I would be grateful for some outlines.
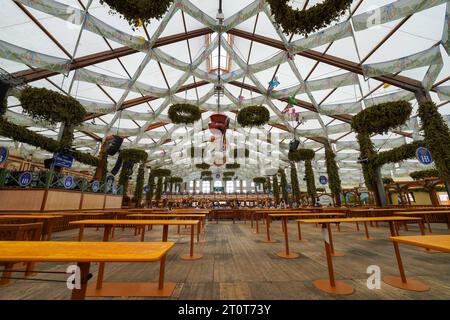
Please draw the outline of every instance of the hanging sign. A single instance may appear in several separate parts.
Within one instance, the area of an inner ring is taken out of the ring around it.
[[[7,148],[5,147],[0,147],[0,164],[1,164],[5,163],[8,158],[9,154],[9,152]]]
[[[100,184],[98,180],[95,180],[92,184],[91,188],[93,192],[98,192],[99,188],[100,188]]]
[[[320,176],[319,179],[320,184],[325,185],[328,183],[328,180],[326,176]]]
[[[72,176],[66,176],[64,180],[64,187],[67,189],[71,189],[73,185],[74,181]]]
[[[428,165],[434,162],[433,161],[431,154],[429,150],[423,147],[419,147],[416,151],[416,156],[418,160],[421,164]]]
[[[21,174],[19,178],[19,182],[20,186],[24,187],[30,185],[32,178],[32,173],[30,172],[25,172]]]
[[[73,156],[57,153],[54,159],[54,166],[56,167],[71,168],[73,163],[74,158]]]

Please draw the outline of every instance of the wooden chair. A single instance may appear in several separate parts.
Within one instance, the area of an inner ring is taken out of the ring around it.
[[[0,241],[40,241],[43,227],[43,223],[31,223],[27,224],[0,224]],[[0,286],[8,284],[12,273],[11,271],[14,266],[14,262],[0,262],[0,266],[4,266],[4,270],[0,279]],[[25,276],[28,276],[32,274],[34,263],[30,262],[26,264],[26,271]]]

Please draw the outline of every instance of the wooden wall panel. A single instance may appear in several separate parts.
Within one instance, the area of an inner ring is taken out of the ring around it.
[[[0,192],[0,211],[40,211],[45,191],[43,190],[16,189],[14,190],[2,189]]]
[[[108,195],[106,196],[105,209],[119,209],[121,208],[122,200],[122,196],[116,196]]]
[[[93,194],[85,193],[83,197],[83,202],[81,208],[82,210],[89,209],[103,209],[104,199],[104,195],[102,194]]]
[[[81,192],[52,190],[49,190],[45,206],[44,211],[55,211],[62,210],[60,211],[69,210],[78,210],[81,199]]]

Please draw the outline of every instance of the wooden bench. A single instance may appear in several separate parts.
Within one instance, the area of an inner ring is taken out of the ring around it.
[[[432,210],[430,211],[415,211],[397,212],[393,213],[396,215],[403,216],[423,216],[424,219],[428,226],[429,232],[432,233],[429,216],[432,215],[446,215],[447,227],[450,231],[450,210]]]
[[[115,296],[119,297],[128,296],[163,297],[170,296],[175,288],[175,283],[164,284],[165,264],[166,253],[173,247],[174,242],[135,243],[131,242],[117,243],[93,242],[67,242],[37,241],[33,242],[25,241],[8,241],[0,243],[0,261],[9,263],[19,261],[32,262],[62,262],[71,263],[76,262],[81,272],[81,288],[72,290],[72,300],[83,300],[86,296]],[[153,262],[160,261],[159,283],[105,283],[103,288],[97,289],[92,286],[88,287],[90,263],[110,263]]]
[[[47,240],[47,241],[51,240],[52,235],[55,223],[63,217],[60,215],[55,215],[33,214],[18,214],[14,215],[0,215],[0,221],[11,221],[16,223],[25,221],[37,223],[41,222],[43,224],[42,235],[42,240]]]

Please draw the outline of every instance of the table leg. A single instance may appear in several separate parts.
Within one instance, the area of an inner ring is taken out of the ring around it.
[[[299,257],[299,254],[292,252],[289,251],[289,244],[288,235],[287,222],[288,218],[287,217],[283,217],[282,219],[282,223],[284,227],[285,233],[284,231],[285,245],[285,250],[286,251],[277,253],[277,256],[284,258],[293,259]]]
[[[141,242],[144,242],[145,238],[145,233],[146,232],[145,228],[146,230],[145,225],[141,230]]]
[[[427,291],[431,288],[419,281],[411,278],[407,279],[406,276],[399,248],[399,244],[393,240],[393,244],[398,266],[400,275],[400,277],[390,276],[386,276],[382,279],[385,283],[394,287],[406,290],[424,292],[422,291]],[[397,234],[394,225],[392,221],[389,222],[391,235],[394,238]]]
[[[338,232],[342,231],[340,229],[340,223],[336,223],[337,228]]]
[[[78,241],[82,241],[84,233],[84,225],[80,225],[79,228],[79,230]]]
[[[359,224],[357,221],[356,224],[357,231],[360,231]]]
[[[200,241],[201,226],[201,222],[200,220],[197,226],[197,243],[201,242]]]
[[[329,226],[327,227],[329,242],[332,256],[337,257],[341,257],[345,255],[345,254],[341,252],[337,252],[334,250],[334,246],[332,234],[331,226],[327,224]]]
[[[97,279],[96,288],[98,290],[102,288],[103,280],[104,276],[105,264],[106,263],[102,262],[99,265],[98,275]],[[103,242],[108,242],[111,229],[111,226],[109,225],[105,225],[104,231]]]
[[[316,288],[322,291],[329,293],[337,294],[346,295],[352,294],[354,290],[351,286],[339,280],[335,280],[333,267],[332,256],[332,245],[324,239],[325,248],[327,263],[329,278],[327,279],[322,279],[314,281],[314,284]],[[322,224],[322,229],[328,229],[328,233],[330,236],[330,224]]]
[[[259,234],[259,216],[257,216],[256,219],[256,233]]]
[[[46,240],[49,241],[51,240],[53,229],[54,222],[53,219],[49,219],[51,220],[48,220],[47,225],[47,233]]]
[[[298,232],[298,242],[305,242],[309,241],[305,239],[302,239],[301,228],[301,223],[299,222],[297,222]]]
[[[447,227],[449,231],[450,229],[450,214],[447,213]]]
[[[195,234],[194,229],[195,231],[194,225],[191,225],[191,236],[190,247],[190,251],[189,255],[183,255],[182,254],[181,259],[186,260],[197,260],[202,258],[204,256],[201,254],[194,254],[194,236]]]
[[[430,224],[428,214],[427,216],[425,213],[424,218],[428,226],[429,232],[432,233],[431,226]]]
[[[262,242],[267,243],[275,243],[278,241],[271,239],[270,229],[271,223],[271,219],[268,213],[266,216],[266,225],[267,239]]]
[[[367,223],[368,222],[364,221],[364,225],[365,231],[366,240],[370,240],[371,239],[369,235]]]
[[[81,286],[80,289],[73,289],[72,292],[71,299],[74,300],[83,300],[85,299],[87,287],[89,276],[90,263],[88,262],[85,262],[81,263],[76,263],[79,268],[81,273],[80,278],[81,282]]]

